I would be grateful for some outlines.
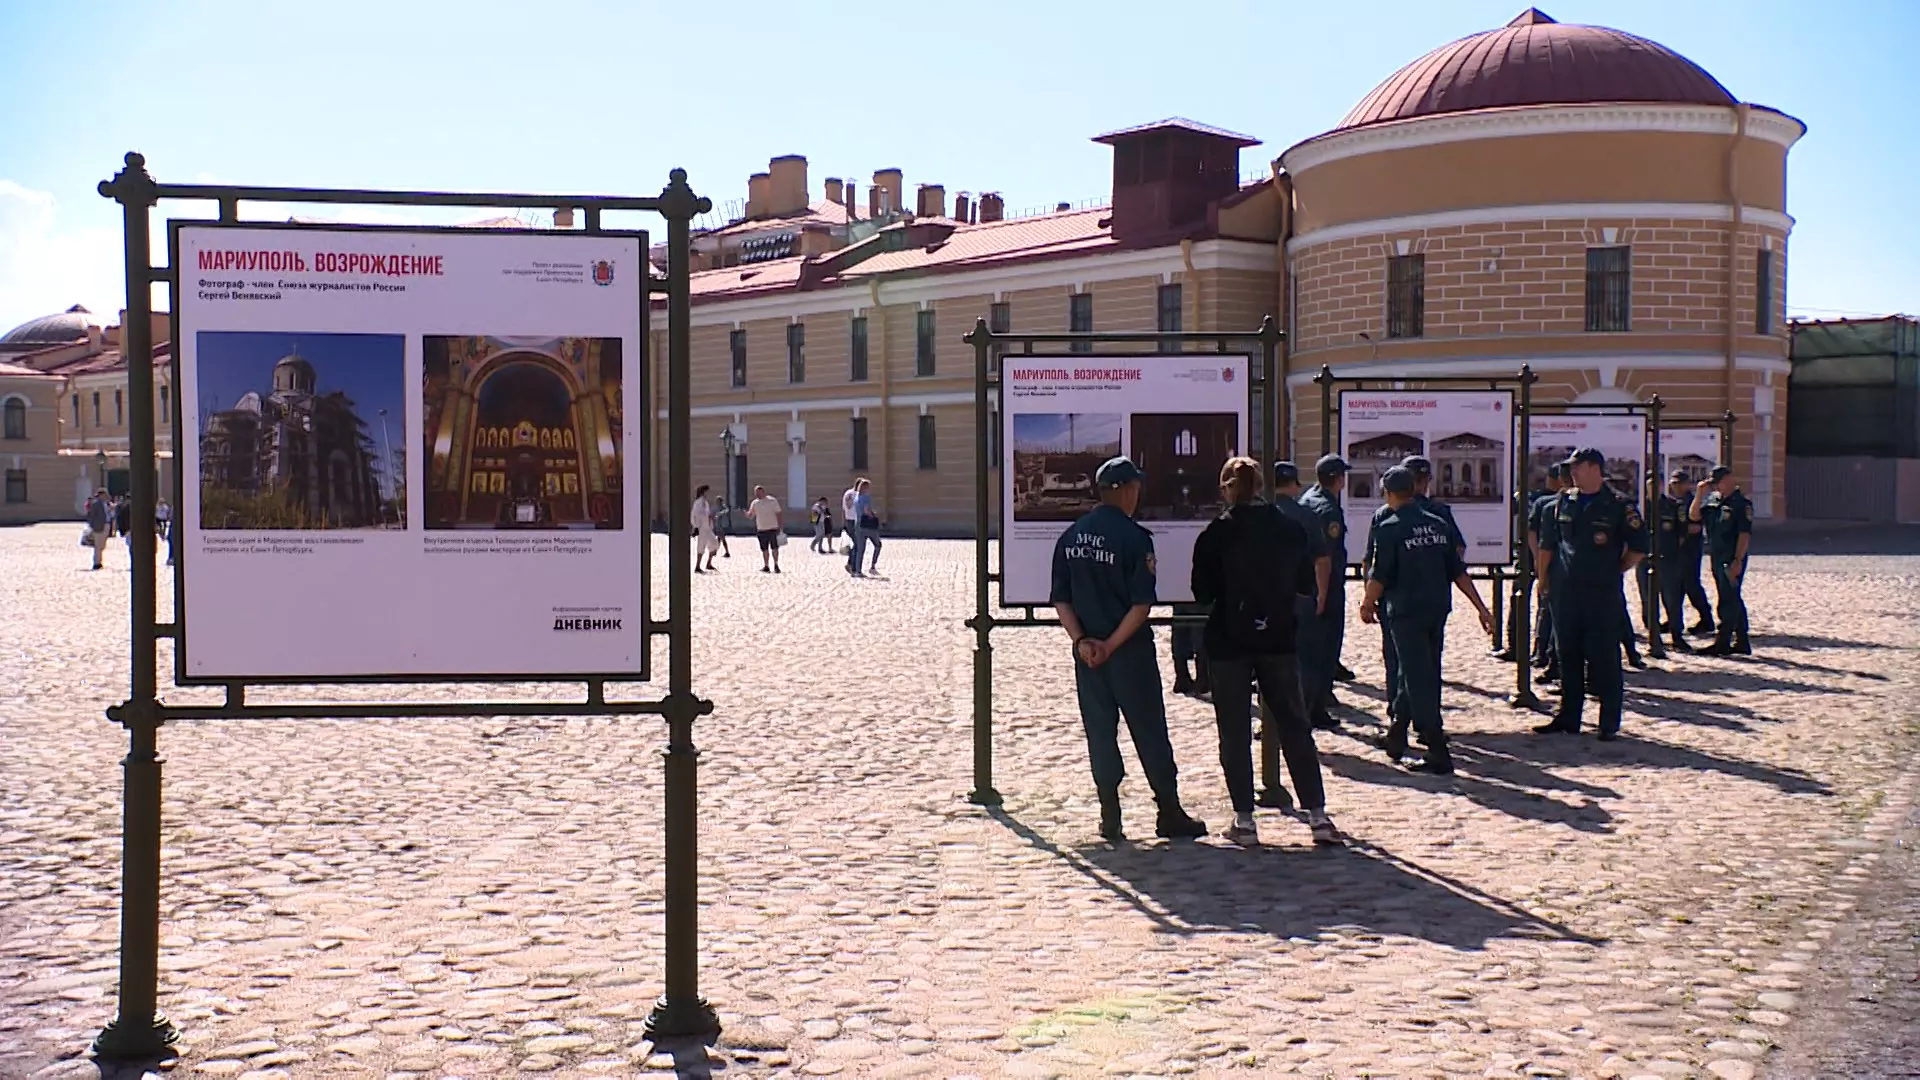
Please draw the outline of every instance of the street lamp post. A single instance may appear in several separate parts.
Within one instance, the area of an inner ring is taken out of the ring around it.
[[[380,419],[384,451],[383,478],[383,497],[393,506],[397,489],[393,472],[393,462],[391,444],[387,423],[388,409],[381,408],[376,411]],[[398,510],[397,506],[393,509]]]
[[[735,488],[736,470],[735,461],[737,453],[738,441],[730,426],[724,427],[719,437],[722,443],[724,457],[726,502],[730,511],[736,507],[738,498]],[[732,518],[729,512],[726,521],[731,522]]]

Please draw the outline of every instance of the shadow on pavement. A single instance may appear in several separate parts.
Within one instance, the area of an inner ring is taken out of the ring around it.
[[[1705,702],[1690,701],[1629,687],[1624,694],[1625,709],[1628,714],[1741,732],[1750,732],[1754,729],[1747,721],[1772,722],[1774,718],[1762,716],[1747,707],[1719,701]]]
[[[1466,749],[1483,749],[1523,758],[1548,766],[1622,766],[1714,772],[1772,786],[1787,794],[1831,795],[1829,786],[1798,770],[1777,768],[1736,759],[1726,758],[1689,748],[1647,740],[1633,733],[1629,727],[1618,742],[1599,743],[1590,736],[1535,735],[1530,732],[1466,733],[1454,738],[1453,749],[1457,756]]]
[[[1849,649],[1877,650],[1895,648],[1882,642],[1869,642],[1814,635],[1802,635],[1759,633],[1752,635],[1752,642],[1757,647],[1798,650]]]
[[[1461,795],[1473,802],[1514,817],[1561,825],[1586,833],[1611,832],[1612,815],[1595,801],[1595,797],[1618,797],[1617,793],[1600,787],[1579,793],[1586,799],[1583,805],[1571,805],[1544,795],[1533,788],[1542,787],[1570,790],[1569,786],[1543,770],[1499,756],[1478,753],[1454,741],[1455,775],[1445,779],[1413,773],[1386,763],[1384,755],[1368,758],[1324,750],[1319,757],[1325,769],[1353,782]]]
[[[1024,841],[1062,861],[1172,934],[1261,932],[1282,939],[1311,939],[1332,928],[1414,937],[1455,948],[1481,950],[1494,938],[1523,938],[1601,943],[1375,846],[1358,841],[1345,850],[1218,846],[1206,843],[1098,844],[1080,848],[1061,847],[1002,808],[991,815]]]

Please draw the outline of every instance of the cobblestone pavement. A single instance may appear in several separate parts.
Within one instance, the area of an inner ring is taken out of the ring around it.
[[[832,560],[789,547],[789,574],[758,575],[744,558],[695,583],[699,687],[718,707],[703,724],[703,986],[728,1026],[710,1067],[727,1075],[958,1076],[1176,1075],[1752,1077],[1784,1039],[1824,945],[1856,920],[1860,883],[1915,799],[1920,690],[1919,559],[1759,558],[1751,585],[1758,656],[1746,662],[1686,658],[1630,678],[1628,740],[1536,740],[1497,698],[1511,683],[1456,618],[1446,698],[1462,774],[1448,782],[1395,772],[1355,736],[1322,734],[1331,812],[1357,842],[1348,851],[1314,851],[1300,821],[1263,810],[1261,846],[1100,842],[1062,638],[1036,629],[997,634],[999,815],[969,806],[970,546],[890,540],[880,580],[851,581]],[[661,730],[657,722],[487,720],[184,723],[161,732],[167,763],[162,1001],[186,1034],[180,1070],[202,1077],[608,1076],[675,1065],[641,1040],[641,1021],[661,984]],[[0,534],[0,1078],[92,1075],[80,1053],[109,1015],[116,960],[120,733],[101,714],[125,685],[125,553],[94,575],[65,524]],[[1182,699],[1170,707],[1189,807],[1219,825],[1227,809],[1207,706]],[[1347,657],[1363,679],[1343,700],[1377,713],[1375,632],[1354,624]],[[1138,778],[1125,791],[1134,833],[1151,829],[1151,805]]]

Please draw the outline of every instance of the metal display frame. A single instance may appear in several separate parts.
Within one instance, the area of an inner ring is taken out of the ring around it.
[[[1418,383],[1418,390],[1511,390],[1516,404],[1512,414],[1515,431],[1510,450],[1509,493],[1510,565],[1469,565],[1469,577],[1493,582],[1491,608],[1497,634],[1503,623],[1501,582],[1516,581],[1516,616],[1522,628],[1515,648],[1523,655],[1529,651],[1532,570],[1525,543],[1526,508],[1524,464],[1530,453],[1528,419],[1533,413],[1532,390],[1539,376],[1525,363],[1512,376],[1342,376],[1324,364],[1312,380],[1320,389],[1321,455],[1338,453],[1336,391],[1363,390],[1373,386],[1396,392],[1419,392],[1415,390],[1396,390],[1393,384]],[[1514,692],[1506,699],[1512,708],[1539,711],[1544,705],[1533,690],[1530,667],[1519,665]],[[1354,564],[1348,563],[1349,576],[1353,577]]]
[[[651,639],[668,631],[654,627],[650,587],[641,589],[641,641],[638,673],[495,673],[482,677],[464,674],[425,674],[345,676],[194,676],[187,670],[189,630],[185,597],[186,582],[192,568],[189,549],[181,546],[176,553],[174,581],[174,681],[176,686],[398,685],[490,682],[511,683],[625,682],[650,683],[652,676]],[[180,235],[184,229],[227,229],[256,231],[357,233],[367,235],[466,235],[499,237],[500,229],[473,227],[400,226],[335,223],[252,222],[228,220],[168,219],[169,289],[176,302],[181,294]],[[652,340],[652,293],[658,281],[648,272],[637,276],[635,301],[639,315],[638,395],[641,402],[650,402],[653,377],[649,348]],[[657,508],[651,482],[653,468],[641,468],[639,520],[648,539],[640,545],[641,581],[652,582],[651,525]],[[172,496],[175,506],[184,506],[186,433],[181,422],[181,407],[176,393],[172,403],[172,453],[176,466]],[[540,235],[637,240],[643,261],[651,247],[649,231],[590,229],[557,231]],[[651,452],[654,419],[644,407],[636,432],[643,452]],[[177,310],[172,313],[175,346],[170,359],[172,386],[181,387]],[[633,477],[623,464],[623,492]]]
[[[967,798],[975,805],[998,807],[1004,800],[993,784],[993,734],[992,711],[993,653],[991,634],[997,628],[1060,627],[1059,619],[1038,616],[1051,605],[1018,604],[1002,606],[1001,610],[1022,612],[1019,618],[997,618],[993,586],[1001,582],[1003,573],[992,569],[993,486],[999,463],[989,461],[991,417],[996,409],[1006,424],[1009,414],[1001,407],[1002,382],[994,363],[997,347],[1009,346],[1019,351],[998,352],[1000,366],[1013,359],[1085,357],[1073,346],[1149,346],[1142,359],[1158,354],[1207,355],[1204,351],[1187,351],[1189,345],[1209,346],[1216,354],[1233,354],[1235,345],[1259,344],[1259,363],[1249,367],[1249,435],[1258,430],[1262,455],[1276,459],[1282,452],[1281,402],[1285,380],[1278,370],[1278,351],[1286,336],[1269,314],[1255,331],[1080,332],[1022,333],[993,331],[984,317],[961,339],[975,350],[975,519],[975,614],[964,623],[974,634],[972,715],[973,737],[973,786]],[[1278,785],[1277,735],[1263,736],[1263,778],[1270,790]],[[1149,626],[1197,626],[1204,620],[1189,616],[1152,616]],[[1262,462],[1263,493],[1272,493],[1272,461]],[[1273,741],[1272,769],[1267,769],[1267,742]],[[1060,347],[1036,352],[1035,345]],[[1272,733],[1277,725],[1264,724],[1264,732]]]
[[[716,1038],[719,1018],[698,992],[698,757],[691,727],[714,706],[692,690],[690,518],[669,513],[669,607],[664,624],[653,621],[650,599],[643,600],[644,643],[662,635],[668,642],[667,693],[651,700],[609,699],[606,684],[639,682],[633,674],[379,678],[225,679],[226,702],[216,705],[166,704],[159,699],[158,639],[181,637],[184,606],[168,624],[157,621],[158,539],[153,529],[134,529],[131,538],[131,669],[129,698],[106,713],[129,732],[129,751],[123,763],[123,855],[117,1015],[92,1044],[97,1057],[121,1062],[169,1058],[179,1033],[158,1009],[162,794],[158,730],[171,720],[656,715],[665,719],[665,992],[645,1022],[649,1038]],[[668,506],[691,506],[690,329],[691,221],[712,207],[688,185],[685,169],[674,169],[659,196],[547,195],[161,184],[147,172],[142,154],[127,153],[122,171],[98,185],[99,194],[120,204],[123,220],[126,298],[122,345],[128,364],[129,460],[133,521],[153,521],[157,496],[151,287],[166,284],[177,301],[180,273],[177,257],[161,268],[151,265],[151,215],[162,200],[217,204],[218,218],[170,221],[169,252],[175,254],[181,225],[301,228],[239,221],[242,202],[561,210],[583,209],[585,234],[600,234],[603,211],[653,212],[666,220],[668,260],[664,279],[647,270],[640,293],[642,378],[652,365],[650,310],[655,297],[666,297]],[[448,681],[477,684],[585,682],[584,701],[248,702],[248,685],[425,684]],[[641,517],[633,527],[651,529],[652,468],[640,470]],[[183,434],[177,393],[171,406],[176,464]],[[175,506],[187,478],[174,469]],[[642,415],[641,438],[650,441],[652,416]]]

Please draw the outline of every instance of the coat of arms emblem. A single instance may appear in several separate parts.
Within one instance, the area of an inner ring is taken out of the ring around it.
[[[603,287],[612,285],[614,278],[614,264],[610,261],[596,261],[591,264],[592,279],[595,284]]]

